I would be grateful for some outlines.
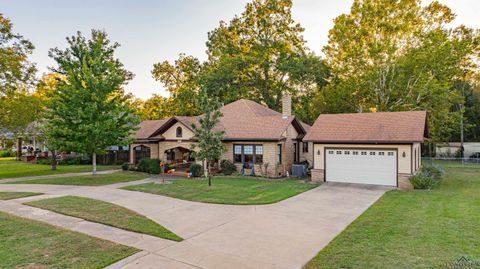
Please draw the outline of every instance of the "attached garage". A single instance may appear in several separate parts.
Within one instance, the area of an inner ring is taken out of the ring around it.
[[[419,170],[421,161],[420,154],[420,145],[427,136],[426,121],[426,112],[421,111],[417,112],[392,112],[321,115],[305,136],[304,141],[313,141],[313,159],[312,180],[318,181],[395,186],[402,188],[411,188],[409,178]]]

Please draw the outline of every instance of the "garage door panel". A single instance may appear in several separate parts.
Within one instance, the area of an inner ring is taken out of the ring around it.
[[[366,184],[374,184],[381,185],[396,186],[397,170],[397,160],[396,151],[388,150],[369,150],[347,149],[338,150],[336,149],[328,149],[326,152],[326,181],[353,183]],[[353,155],[355,151],[359,155]],[[371,155],[371,151],[376,155]]]

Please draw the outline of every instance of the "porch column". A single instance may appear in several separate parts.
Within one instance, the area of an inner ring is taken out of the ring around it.
[[[132,143],[130,146],[129,144],[129,162],[130,164],[134,164],[134,151],[133,149],[134,147]]]

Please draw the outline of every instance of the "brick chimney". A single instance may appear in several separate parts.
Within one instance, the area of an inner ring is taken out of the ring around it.
[[[286,119],[292,115],[291,110],[292,104],[292,99],[290,94],[286,93],[282,96],[282,118],[285,119]]]

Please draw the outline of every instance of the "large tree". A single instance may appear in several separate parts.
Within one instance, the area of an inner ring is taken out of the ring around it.
[[[153,96],[151,100],[148,100],[146,105],[150,106],[148,110],[153,112],[147,118],[163,117],[174,115],[183,115],[185,116],[198,115],[200,111],[195,101],[197,98],[200,90],[199,77],[202,71],[202,65],[199,60],[194,57],[181,54],[177,60],[172,64],[167,61],[155,64],[152,73],[154,79],[162,83],[166,89],[170,94],[169,98],[158,96]]]
[[[28,57],[32,52],[34,48],[32,43],[19,34],[14,32],[12,24],[10,20],[0,13],[0,128],[6,128],[14,132],[19,132],[35,119],[35,111],[30,109],[34,109],[35,100],[31,95],[29,91],[35,82],[35,74],[36,70],[35,65],[28,61]]]
[[[323,93],[323,100],[327,100],[325,110],[331,112],[341,112],[427,110],[429,114],[431,136],[433,141],[448,140],[458,129],[463,110],[455,109],[456,105],[464,101],[457,87],[458,81],[465,80],[471,72],[476,72],[476,61],[478,54],[478,33],[463,26],[452,30],[446,27],[455,17],[449,8],[435,1],[423,7],[419,0],[355,0],[349,14],[344,14],[336,18],[334,26],[330,31],[328,44],[324,49],[327,62],[331,66],[333,75],[332,83]]]
[[[309,52],[302,35],[304,30],[300,25],[293,20],[291,12],[292,0],[254,0],[246,5],[245,10],[240,16],[235,16],[229,23],[221,22],[219,26],[208,34],[207,48],[208,60],[206,64],[202,83],[205,89],[212,95],[218,96],[222,101],[227,103],[242,98],[247,98],[262,103],[275,110],[281,110],[281,98],[284,93],[290,93],[294,100],[294,111],[299,107],[299,98],[317,89],[324,84],[328,69],[320,58]]]
[[[146,102],[151,104],[152,118],[169,115],[194,115],[202,113],[194,101],[201,90],[206,90],[210,96],[215,96],[224,104],[243,98],[254,100],[276,110],[281,110],[281,98],[284,93],[292,94],[294,112],[308,122],[312,122],[318,115],[318,107],[310,105],[309,100],[327,83],[328,69],[322,59],[309,51],[302,36],[303,28],[292,19],[291,11],[292,5],[291,0],[255,0],[245,6],[245,11],[239,16],[235,16],[229,23],[221,22],[219,26],[208,34],[207,49],[208,59],[202,63],[196,58],[182,54],[173,64],[166,61],[154,65],[152,73],[155,79],[161,82],[170,93],[170,98],[155,96]]]
[[[55,72],[64,75],[66,79],[57,81],[56,89],[49,97],[47,130],[50,144],[57,150],[73,151],[92,155],[93,164],[93,174],[96,174],[96,155],[105,151],[107,146],[128,144],[131,132],[138,121],[128,102],[129,98],[122,88],[133,76],[114,55],[115,49],[119,46],[118,42],[111,45],[106,33],[102,31],[92,30],[91,38],[87,40],[79,31],[76,35],[66,39],[69,46],[64,50],[57,48],[50,50],[49,55],[57,62],[57,67],[51,69]]]

